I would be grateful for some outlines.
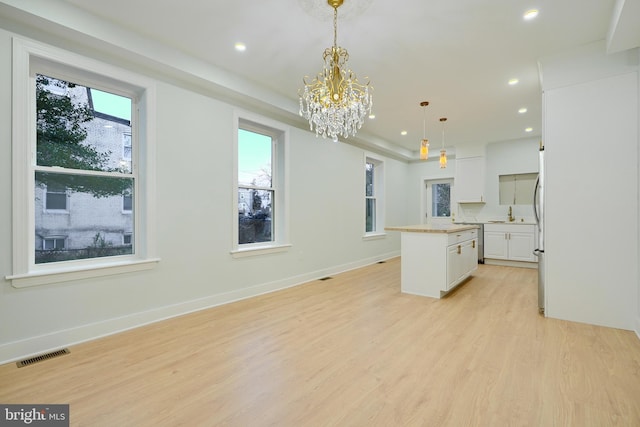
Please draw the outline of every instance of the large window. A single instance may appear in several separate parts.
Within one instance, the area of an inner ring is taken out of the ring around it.
[[[14,274],[8,277],[14,286],[27,286],[148,268],[154,249],[151,231],[153,227],[152,202],[153,150],[148,142],[153,130],[152,82],[117,68],[41,44],[14,39],[13,142],[14,188]]]
[[[234,208],[236,220],[234,231],[234,253],[260,253],[267,249],[273,249],[288,246],[287,240],[286,153],[286,131],[273,122],[266,126],[264,119],[252,120],[238,119],[238,127],[236,149],[236,200]]]
[[[239,200],[238,211],[239,230],[238,241],[239,245],[254,243],[272,242],[274,237],[273,228],[273,221],[274,201],[276,193],[276,189],[273,184],[273,162],[274,142],[271,136],[239,128],[238,135],[238,196]]]
[[[365,231],[367,233],[376,231],[376,214],[375,177],[375,163],[367,161],[365,165],[366,186],[365,193]]]
[[[133,211],[132,196],[138,175],[132,167],[131,156],[126,160],[119,152],[125,135],[132,135],[131,119],[132,99],[123,96],[102,92],[104,100],[98,112],[92,102],[92,92],[99,92],[88,86],[56,77],[35,73],[36,129],[36,164],[34,168],[35,185],[34,202],[38,206],[43,195],[42,188],[46,188],[45,201],[46,209],[34,211],[34,226],[36,245],[34,256],[35,264],[130,254],[134,253],[134,245],[122,245],[121,236],[124,231],[132,228],[131,217],[122,215],[122,210]],[[67,236],[67,243],[64,247],[39,244],[39,241],[55,241],[48,236],[62,234]],[[62,210],[68,214],[63,221],[51,210]],[[124,197],[123,209],[119,209],[115,201]],[[55,254],[50,253],[50,249],[55,249]]]
[[[384,225],[384,207],[383,203],[384,187],[384,164],[381,160],[370,157],[366,157],[365,162],[365,235],[379,234],[383,233]]]

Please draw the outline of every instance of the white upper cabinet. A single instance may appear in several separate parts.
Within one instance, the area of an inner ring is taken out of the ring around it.
[[[456,198],[458,203],[485,203],[485,161],[484,157],[471,157],[456,159],[455,186]]]

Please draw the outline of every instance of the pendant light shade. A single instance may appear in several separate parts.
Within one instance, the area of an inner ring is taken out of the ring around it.
[[[448,119],[444,117],[439,119],[442,124],[442,147],[440,151],[440,158],[439,162],[440,164],[440,168],[446,168],[447,166],[447,160],[446,151],[444,147],[445,141],[445,123]]]
[[[423,125],[423,137],[421,141],[420,150],[420,160],[428,160],[429,145],[429,141],[426,137],[426,108],[429,104],[428,100],[420,103],[421,108],[422,106],[424,112]]]

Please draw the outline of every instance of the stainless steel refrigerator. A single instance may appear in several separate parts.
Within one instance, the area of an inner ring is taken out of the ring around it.
[[[544,313],[545,307],[545,282],[544,278],[545,270],[545,261],[544,238],[545,229],[544,222],[544,190],[545,184],[544,161],[544,146],[541,141],[539,152],[539,172],[534,192],[533,209],[534,207],[534,215],[537,225],[537,247],[534,252],[538,259],[538,308],[540,313]]]

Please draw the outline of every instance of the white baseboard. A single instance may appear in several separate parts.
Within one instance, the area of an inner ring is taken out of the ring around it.
[[[635,328],[635,332],[638,338],[640,339],[640,316],[638,316],[637,318],[636,316]]]
[[[214,295],[173,305],[161,307],[143,312],[133,313],[129,315],[58,331],[48,334],[0,345],[0,364],[17,361],[114,334],[171,318],[252,297],[292,287],[328,276],[363,267],[381,261],[393,258],[400,255],[399,251],[299,275],[234,291]]]

